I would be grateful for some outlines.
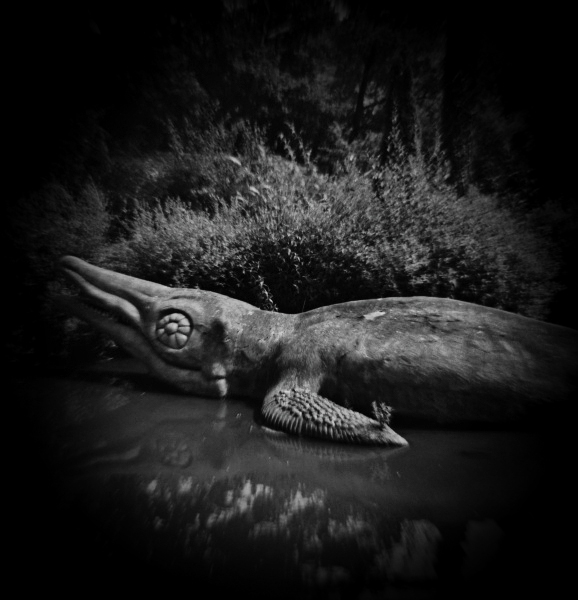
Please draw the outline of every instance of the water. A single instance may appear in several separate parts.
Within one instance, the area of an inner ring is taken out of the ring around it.
[[[76,372],[19,380],[16,401],[27,408],[24,430],[19,431],[19,473],[21,562],[30,573],[43,573],[43,585],[79,592],[74,575],[82,578],[81,590],[105,584],[134,591],[159,586],[163,592],[184,588],[199,595],[247,591],[255,597],[310,598],[446,597],[451,592],[463,597],[482,597],[509,586],[514,593],[527,585],[534,590],[539,580],[550,592],[565,575],[565,554],[560,544],[569,510],[564,433],[546,429],[468,431],[394,427],[410,444],[408,448],[388,450],[312,442],[271,432],[257,425],[255,405],[234,398],[221,401],[183,396],[156,386],[131,360],[97,364]]]

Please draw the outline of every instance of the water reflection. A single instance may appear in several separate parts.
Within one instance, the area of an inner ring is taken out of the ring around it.
[[[547,463],[539,435],[530,431],[481,431],[399,430],[411,446],[393,450],[327,444],[279,435],[256,425],[254,406],[236,399],[219,401],[177,395],[156,387],[131,363],[115,363],[65,376],[27,381],[20,394],[43,424],[46,454],[50,456],[53,488],[63,515],[74,515],[75,540],[87,543],[66,556],[82,562],[83,553],[107,572],[114,565],[117,572],[157,573],[165,586],[177,580],[216,590],[239,586],[257,596],[282,598],[303,597],[394,597],[400,590],[428,598],[457,585],[478,590],[480,577],[491,587],[493,570],[502,574],[512,555],[521,551],[516,541],[524,517],[540,505]]]
[[[272,581],[316,587],[333,586],[370,580],[375,586],[387,582],[427,582],[436,580],[437,547],[443,536],[434,524],[426,520],[403,520],[400,540],[388,530],[387,521],[379,513],[340,501],[321,488],[309,488],[288,478],[267,484],[251,478],[235,477],[200,483],[189,476],[153,478],[117,476],[107,480],[100,495],[102,502],[93,508],[99,516],[108,515],[105,528],[118,533],[112,541],[113,548],[127,548],[132,556],[140,555],[141,560],[160,565],[180,563],[183,568],[195,564],[198,573],[212,573],[212,579],[234,575],[243,580]],[[139,515],[129,525],[126,514]],[[115,518],[122,518],[125,526],[119,528]]]

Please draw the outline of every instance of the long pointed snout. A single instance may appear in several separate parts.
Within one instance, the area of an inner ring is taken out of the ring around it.
[[[64,295],[54,299],[64,311],[88,322],[107,335],[136,358],[142,361],[154,375],[183,391],[214,397],[222,397],[227,393],[226,378],[220,374],[206,377],[198,364],[201,359],[194,355],[190,365],[186,359],[188,350],[160,343],[159,338],[158,304],[168,303],[174,290],[169,287],[157,284],[95,266],[75,257],[66,256],[59,260],[62,270],[80,292],[80,295]],[[168,311],[169,322],[161,323],[163,332],[176,322],[170,320],[170,316],[180,315],[178,307],[174,312]],[[178,350],[185,356],[179,361],[167,357],[167,353]],[[189,335],[193,329],[193,321],[187,321]]]
[[[122,331],[123,340],[128,333],[119,323],[130,324],[134,330],[142,332],[143,318],[153,300],[166,295],[170,288],[92,265],[76,257],[66,256],[60,260],[60,265],[64,273],[81,293],[80,297],[62,296],[56,300],[66,311],[88,321],[118,341]]]
[[[103,292],[127,300],[139,307],[151,297],[162,297],[172,290],[168,287],[92,265],[76,257],[70,256],[65,256],[60,259],[60,265],[64,272],[80,289],[88,292],[88,287],[92,288],[88,295],[94,295],[94,287]]]

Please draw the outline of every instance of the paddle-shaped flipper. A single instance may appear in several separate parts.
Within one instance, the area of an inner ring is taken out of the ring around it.
[[[337,442],[354,443],[375,445],[402,446],[408,445],[407,441],[396,433],[388,426],[385,418],[379,421],[337,404],[320,395],[303,388],[294,388],[276,392],[266,397],[261,413],[266,425],[291,434],[317,438]],[[387,409],[376,411],[380,417],[389,413]]]

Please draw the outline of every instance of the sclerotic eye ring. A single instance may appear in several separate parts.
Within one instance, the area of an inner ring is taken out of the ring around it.
[[[179,349],[185,346],[192,332],[193,325],[189,317],[180,312],[172,312],[162,317],[158,322],[156,326],[156,335],[158,340],[166,346],[173,349]]]

